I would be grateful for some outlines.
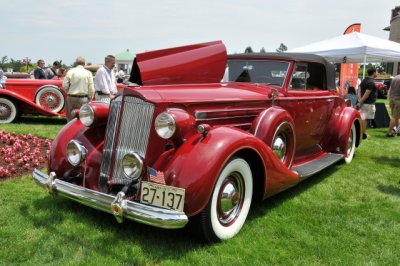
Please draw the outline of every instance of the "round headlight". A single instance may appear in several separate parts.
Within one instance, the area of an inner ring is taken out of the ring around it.
[[[130,179],[135,180],[139,178],[142,173],[143,169],[143,161],[139,155],[135,153],[128,153],[123,157],[122,161],[122,165],[123,171],[126,177]]]
[[[174,119],[172,115],[168,113],[165,112],[158,115],[155,121],[155,127],[157,134],[161,137],[165,139],[168,139],[172,137],[175,132],[176,128],[176,124]]]
[[[73,166],[77,166],[81,164],[86,157],[87,153],[87,149],[81,144],[77,141],[76,140],[72,140],[68,143],[67,148],[66,155],[67,159]]]
[[[80,109],[79,114],[80,121],[87,127],[93,124],[94,118],[94,112],[93,108],[89,105],[88,104],[84,104]]]

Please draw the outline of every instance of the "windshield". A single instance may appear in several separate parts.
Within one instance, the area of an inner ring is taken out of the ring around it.
[[[224,77],[224,81],[247,82],[260,83],[282,87],[286,78],[289,65],[289,62],[271,61],[245,60],[229,60],[225,78]]]

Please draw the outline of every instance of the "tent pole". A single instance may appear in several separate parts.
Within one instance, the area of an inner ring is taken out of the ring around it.
[[[364,59],[363,72],[363,80],[365,78],[365,74],[366,62],[366,55],[364,55]]]

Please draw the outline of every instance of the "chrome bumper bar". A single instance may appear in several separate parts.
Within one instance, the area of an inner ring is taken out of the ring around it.
[[[107,194],[89,189],[76,185],[57,179],[55,173],[51,171],[50,175],[45,174],[35,168],[32,175],[36,183],[40,186],[47,189],[49,193],[62,196],[78,202],[85,205],[114,215],[118,222],[122,222],[124,218],[136,221],[142,223],[161,228],[175,229],[184,227],[188,223],[188,218],[184,213],[146,205],[126,200],[123,192],[119,192],[115,197]]]

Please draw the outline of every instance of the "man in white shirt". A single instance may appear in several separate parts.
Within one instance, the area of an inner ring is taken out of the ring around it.
[[[67,122],[74,118],[72,112],[74,109],[78,109],[84,104],[88,102],[93,99],[94,93],[93,77],[92,73],[84,68],[85,63],[85,59],[80,56],[76,58],[75,67],[69,70],[68,71],[63,81],[63,87],[67,92],[68,96],[66,102],[66,112]]]
[[[94,80],[94,85],[96,92],[95,99],[100,101],[109,102],[113,99],[115,94],[117,93],[116,80],[115,74],[113,70],[115,66],[115,57],[111,55],[106,55],[104,65],[97,70]]]

